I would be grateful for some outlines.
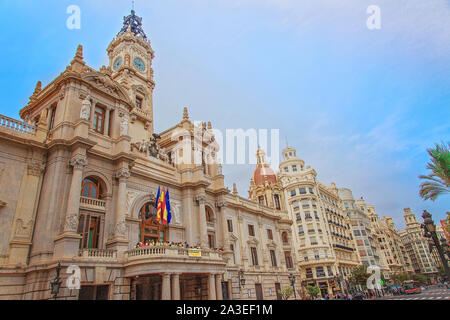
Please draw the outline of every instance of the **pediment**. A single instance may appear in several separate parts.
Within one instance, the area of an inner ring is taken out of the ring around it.
[[[126,90],[116,81],[112,79],[108,73],[96,72],[88,72],[82,75],[82,79],[92,85],[96,88],[100,90],[116,97],[130,105],[131,105],[129,97]]]

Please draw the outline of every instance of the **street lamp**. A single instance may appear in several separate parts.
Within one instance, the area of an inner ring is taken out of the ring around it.
[[[294,292],[294,298],[296,299],[295,285],[295,281],[296,281],[295,277],[291,272],[289,275],[289,279]]]
[[[241,291],[241,288],[245,286],[245,282],[244,273],[242,269],[240,269],[238,273],[238,276],[240,288]]]
[[[61,265],[59,261],[58,264],[56,268],[56,275],[54,279],[50,282],[51,291],[51,295],[52,293],[54,299],[56,300],[57,295],[58,295],[61,283],[59,273],[60,275]]]
[[[432,239],[438,251],[440,258],[442,262],[447,279],[448,281],[450,278],[450,270],[448,264],[447,259],[445,256],[444,250],[437,236],[436,231],[436,227],[432,219],[432,217],[430,213],[425,210],[424,209],[422,216],[422,217],[424,221],[424,236]]]

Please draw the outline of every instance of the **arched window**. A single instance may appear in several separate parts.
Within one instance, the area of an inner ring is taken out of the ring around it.
[[[139,241],[143,242],[150,241],[161,242],[166,241],[167,237],[167,226],[160,224],[157,220],[157,211],[154,203],[148,202],[142,206],[139,212],[139,219],[141,220],[139,224],[140,228]]]
[[[88,177],[83,180],[82,189],[82,196],[84,197],[97,199],[101,199],[103,195],[103,192],[101,184],[99,180],[93,177]]]
[[[288,240],[288,236],[287,232],[283,232],[282,234],[282,238],[283,244],[287,244],[289,242]]]
[[[206,216],[206,221],[209,222],[214,222],[214,215],[212,211],[209,207],[206,207],[206,214],[205,212]]]

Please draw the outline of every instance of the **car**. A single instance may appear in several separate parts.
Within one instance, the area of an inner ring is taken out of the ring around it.
[[[362,292],[356,292],[353,296],[352,300],[364,300],[365,298],[365,294]]]

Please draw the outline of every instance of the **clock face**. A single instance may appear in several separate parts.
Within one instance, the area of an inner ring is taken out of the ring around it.
[[[145,71],[145,63],[139,58],[135,58],[134,60],[134,64],[137,69],[141,71]]]
[[[115,62],[113,66],[113,69],[116,70],[119,68],[122,63],[123,60],[120,56]]]

